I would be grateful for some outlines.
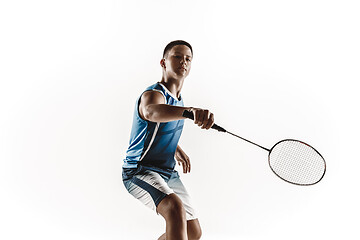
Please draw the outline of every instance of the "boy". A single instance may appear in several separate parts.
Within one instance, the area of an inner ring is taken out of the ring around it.
[[[129,147],[126,154],[123,167],[123,181],[128,192],[147,206],[153,209],[166,220],[166,232],[157,240],[190,240],[201,239],[201,229],[193,208],[188,194],[180,179],[175,167],[175,159],[182,165],[184,174],[190,172],[191,167],[189,158],[178,144],[184,123],[183,110],[193,111],[194,117],[194,123],[204,129],[209,129],[214,123],[214,115],[207,110],[189,107],[184,107],[180,92],[182,88],[184,80],[190,72],[193,53],[191,45],[184,41],[178,40],[169,43],[165,48],[160,63],[163,72],[161,81],[147,88],[137,100],[135,108]]]

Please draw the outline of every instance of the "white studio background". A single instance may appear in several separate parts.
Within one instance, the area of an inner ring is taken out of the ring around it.
[[[168,42],[178,39],[188,40],[195,50],[192,71],[186,80],[182,94],[187,105],[208,108],[215,113],[216,122],[227,129],[267,147],[284,138],[294,138],[308,142],[320,151],[327,161],[327,172],[322,182],[311,187],[300,187],[283,182],[272,173],[267,164],[267,152],[231,136],[211,130],[203,131],[187,120],[180,143],[192,160],[192,173],[181,176],[193,198],[199,214],[205,240],[260,239],[359,239],[358,224],[360,211],[358,138],[360,118],[358,112],[360,100],[358,89],[360,59],[359,8],[357,1],[279,1],[175,1],[171,0],[93,1],[15,1],[5,0],[0,3],[0,205],[0,238],[8,240],[29,239],[154,240],[165,230],[165,221],[131,197],[122,185],[121,168],[129,138],[135,100],[146,87],[161,79],[161,69],[159,63],[163,49]]]

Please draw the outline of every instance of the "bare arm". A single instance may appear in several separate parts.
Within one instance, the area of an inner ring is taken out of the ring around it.
[[[172,106],[165,103],[164,96],[160,93],[156,91],[146,91],[142,96],[140,101],[139,110],[140,116],[144,119],[153,122],[166,122],[183,119],[185,118],[182,116],[183,110],[189,110],[192,108],[186,107]]]
[[[190,173],[191,168],[190,159],[187,154],[183,151],[181,147],[178,144],[175,154],[175,158],[178,162],[179,165],[182,165],[183,169],[183,173]]]
[[[194,123],[201,127],[201,128],[208,129],[214,124],[214,115],[209,111],[204,109],[188,107],[182,107],[169,105],[165,103],[164,96],[160,93],[156,91],[146,91],[142,96],[140,100],[139,111],[141,117],[146,120],[153,122],[167,122],[176,120],[185,119],[182,115],[184,110],[188,110],[194,112]]]

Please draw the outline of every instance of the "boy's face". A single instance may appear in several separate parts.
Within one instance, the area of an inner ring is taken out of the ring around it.
[[[191,68],[192,54],[190,48],[185,45],[177,45],[170,49],[170,50],[163,60],[161,60],[161,64],[166,73],[174,77],[180,77],[185,78],[189,73]]]

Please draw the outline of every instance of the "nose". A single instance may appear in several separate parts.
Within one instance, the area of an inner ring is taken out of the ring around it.
[[[186,62],[186,57],[182,58],[181,57],[180,63],[182,64],[186,64],[184,65],[188,64]]]

